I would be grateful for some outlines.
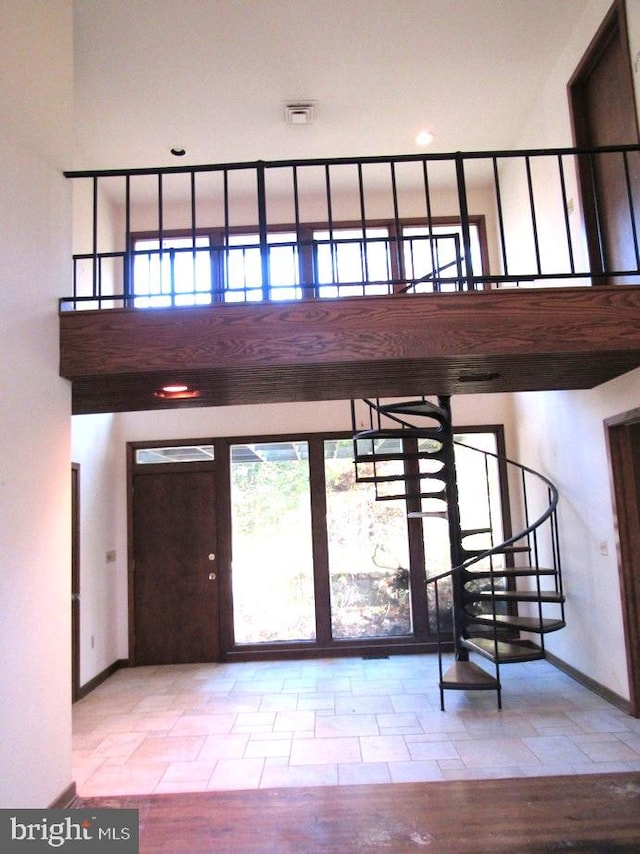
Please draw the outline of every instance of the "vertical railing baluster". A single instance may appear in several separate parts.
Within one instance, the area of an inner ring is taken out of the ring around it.
[[[92,226],[92,297],[97,298],[99,294],[98,289],[98,177],[94,175],[92,184],[93,188]]]
[[[397,184],[395,162],[391,161],[390,166],[392,194],[394,220],[395,242],[395,256],[397,269],[402,271],[403,265],[401,247],[401,229],[398,198]]]
[[[369,281],[368,249],[367,238],[367,231],[364,190],[362,163],[358,162],[357,166],[358,178],[359,201],[360,213],[360,218],[362,233],[362,238],[360,256],[361,254],[361,271],[365,285],[365,293],[366,291],[366,285]]]
[[[494,182],[496,197],[496,201],[498,220],[503,271],[503,275],[508,276],[508,260],[506,246],[506,240],[504,222],[504,216],[502,202],[498,164],[498,158],[494,155],[492,158]]]
[[[425,197],[427,218],[428,236],[430,249],[432,269],[432,276],[438,268],[436,265],[436,254],[437,242],[434,242],[433,228],[432,227],[433,223],[430,187],[428,173],[427,158],[422,159],[423,173],[423,181],[425,192]],[[438,293],[441,289],[441,284],[439,280],[433,279],[433,290]],[[415,279],[415,269],[413,273]],[[412,260],[412,269],[413,267],[413,258]]]
[[[258,161],[256,165],[258,216],[259,239],[262,280],[262,299],[267,302],[270,298],[270,293],[271,289],[269,256],[268,235],[266,190],[265,171],[265,165],[264,161]]]
[[[190,172],[190,202],[191,224],[192,254],[192,261],[193,291],[194,305],[196,304],[197,284],[197,251],[196,247],[197,237],[197,217],[196,200],[195,173],[192,169]]]
[[[466,285],[466,289],[471,289],[475,290],[475,284],[473,280],[473,273],[471,261],[471,245],[468,208],[466,185],[464,162],[464,157],[459,151],[455,156],[456,175],[461,228],[463,239],[464,257],[465,279],[462,284]]]
[[[629,208],[629,215],[633,237],[634,249],[636,261],[636,269],[640,271],[640,248],[638,244],[638,236],[636,223],[635,219],[634,202],[628,159],[628,151],[622,151],[627,197]]]
[[[163,203],[163,178],[162,173],[158,173],[158,216],[159,262],[159,293],[161,297],[163,293],[164,265],[164,226]]]
[[[525,157],[525,162],[531,219],[536,260],[536,268],[539,275],[542,273],[536,215],[534,194],[530,158],[527,154]]]
[[[229,290],[230,284],[229,266],[230,262],[230,219],[229,196],[228,171],[226,168],[223,173],[223,207],[224,229],[223,242],[224,246],[223,267],[223,271],[221,287],[222,291],[220,298],[223,302],[225,299],[225,292]]]
[[[605,252],[605,245],[602,222],[601,223],[599,196],[596,178],[594,158],[594,152],[588,152],[589,176],[591,189],[591,193],[593,200],[593,214],[595,229],[597,240],[597,246],[593,248],[597,249],[597,258],[592,258],[592,264],[595,262],[597,266],[595,273],[605,273],[607,270],[607,260]]]
[[[329,164],[325,164],[325,184],[327,203],[327,212],[332,275],[332,280],[337,289],[338,296],[340,287],[339,278],[339,272],[337,260],[337,248],[335,244],[334,235],[332,199],[330,172]]]
[[[558,154],[558,165],[561,189],[565,227],[565,231],[567,239],[567,247],[571,273],[575,274],[575,266],[573,248],[570,225],[567,193],[562,154]]]
[[[124,296],[124,303],[125,307],[131,307],[134,303],[131,298],[135,289],[134,276],[134,247],[132,242],[131,229],[131,190],[130,181],[131,177],[128,173],[125,177],[125,237],[124,276],[123,288]]]

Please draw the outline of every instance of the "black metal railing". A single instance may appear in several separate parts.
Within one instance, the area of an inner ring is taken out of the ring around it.
[[[64,173],[74,181],[74,204],[86,213],[74,235],[73,292],[60,301],[61,310],[116,307],[141,308],[238,302],[479,290],[488,288],[577,284],[640,282],[640,145],[579,150],[571,148],[246,163]],[[628,249],[622,258],[611,250],[602,166],[619,187],[616,224]]]

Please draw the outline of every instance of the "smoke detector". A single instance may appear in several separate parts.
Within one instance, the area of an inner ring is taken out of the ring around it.
[[[308,125],[312,123],[314,116],[314,102],[303,102],[301,103],[291,103],[285,105],[285,120],[287,124],[294,125]]]

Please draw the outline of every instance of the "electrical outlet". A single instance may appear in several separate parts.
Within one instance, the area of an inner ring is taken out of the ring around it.
[[[106,562],[109,563],[114,563],[116,560],[117,555],[116,550],[108,550],[106,553]]]
[[[94,649],[95,647],[95,638],[93,634],[91,637],[91,649]]]

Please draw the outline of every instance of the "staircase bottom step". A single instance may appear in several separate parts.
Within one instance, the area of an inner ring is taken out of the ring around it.
[[[508,641],[499,641],[495,645],[492,638],[473,637],[461,641],[464,647],[494,662],[505,663],[517,663],[543,659],[545,655],[544,650],[534,642],[526,640]]]
[[[449,667],[449,668],[443,675],[440,685],[441,689],[466,690],[500,690],[500,682],[493,676],[473,662],[467,661],[457,661]]]

